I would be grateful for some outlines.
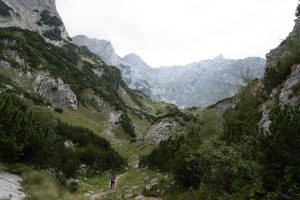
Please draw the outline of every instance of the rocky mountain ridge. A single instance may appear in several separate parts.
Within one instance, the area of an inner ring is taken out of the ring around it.
[[[175,104],[181,107],[189,107],[196,106],[205,107],[214,104],[220,100],[234,96],[237,92],[241,85],[245,85],[245,78],[255,79],[256,78],[261,78],[264,72],[265,60],[261,58],[253,57],[238,60],[226,59],[221,55],[211,60],[205,60],[188,64],[184,66],[178,66],[153,68],[146,63],[142,58],[135,54],[130,54],[122,58],[117,55],[111,43],[105,40],[91,39],[83,35],[72,38],[74,43],[81,46],[87,46],[92,51],[97,54],[109,64],[117,66],[121,70],[123,78],[129,87],[143,92],[147,95],[157,100]]]
[[[27,29],[32,31],[36,31],[43,35],[46,40],[56,45],[62,45],[62,40],[69,40],[69,37],[64,25],[57,11],[56,7],[55,0],[1,0],[0,3],[2,5],[2,9],[0,13],[0,27],[4,28],[13,27],[17,27],[23,29]]]

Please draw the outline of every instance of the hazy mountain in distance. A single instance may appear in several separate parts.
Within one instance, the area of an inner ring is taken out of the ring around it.
[[[72,39],[74,43],[81,46],[86,46],[92,51],[97,54],[105,61],[109,64],[115,65],[121,70],[123,78],[130,88],[139,90],[143,92],[147,95],[155,99],[175,104],[181,107],[190,107],[194,106],[205,107],[215,103],[225,98],[235,95],[240,87],[245,84],[245,77],[249,77],[253,79],[262,77],[264,72],[265,64],[265,59],[256,57],[251,57],[237,60],[231,59],[227,59],[220,55],[213,59],[194,62],[184,66],[178,66],[154,68],[148,65],[142,58],[135,54],[131,54],[127,55],[123,58],[119,57],[115,52],[111,43],[105,40],[91,39],[85,36],[77,36]]]

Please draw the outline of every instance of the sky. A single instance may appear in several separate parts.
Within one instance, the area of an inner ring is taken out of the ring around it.
[[[213,58],[222,53],[226,58],[239,59],[252,56],[264,57],[269,51],[277,46],[291,32],[294,25],[295,11],[299,0],[56,0],[57,8],[66,26],[68,32],[71,37],[81,34],[94,38],[105,39],[111,41],[118,55],[123,56],[130,53],[135,53],[142,57],[150,66],[156,67],[163,66],[184,65],[196,61]]]

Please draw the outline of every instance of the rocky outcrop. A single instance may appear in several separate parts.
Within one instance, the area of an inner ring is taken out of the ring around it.
[[[89,38],[83,35],[79,35],[72,38],[72,42],[78,45],[79,46],[86,46],[93,52],[101,57],[101,58],[106,64],[116,66],[120,65],[122,62],[121,58],[116,54],[114,49],[110,41],[104,40],[100,40],[93,38]]]
[[[221,55],[211,60],[207,60],[196,62],[183,66],[178,66],[153,68],[143,61],[142,58],[135,54],[126,55],[123,59],[117,56],[110,43],[104,40],[90,39],[85,36],[77,36],[73,38],[74,43],[82,46],[86,46],[93,52],[99,55],[105,62],[116,66],[121,70],[123,79],[130,88],[138,90],[151,97],[157,100],[175,104],[181,107],[193,107],[191,106],[205,107],[214,104],[220,100],[234,96],[242,85],[246,84],[245,78],[261,78],[264,72],[265,60],[261,58],[252,57],[241,60],[226,59]]]
[[[77,110],[78,106],[78,103],[77,98],[75,94],[71,89],[69,85],[65,83],[62,79],[58,78],[52,78],[50,74],[42,72],[39,72],[36,77],[34,81],[34,90],[40,95],[44,97],[55,107],[61,107],[70,109]]]
[[[258,127],[259,131],[266,135],[266,134],[270,134],[270,128],[271,122],[269,114],[271,110],[268,107],[267,109],[267,104],[263,105],[263,106],[261,110],[262,116],[262,117],[258,124]]]
[[[25,198],[25,194],[21,191],[22,189],[21,183],[22,179],[20,176],[12,174],[6,173],[1,173],[0,176],[0,199],[20,200],[21,200]]]
[[[184,132],[182,124],[184,123],[183,119],[181,118],[165,118],[154,124],[149,128],[144,137],[144,141],[149,144],[157,145],[162,141],[169,139],[172,136],[178,135],[183,133]]]
[[[228,110],[234,106],[234,98],[232,97],[233,98],[228,98],[220,101],[215,104],[212,105],[207,108],[212,109],[213,109],[223,114]]]
[[[288,105],[295,106],[299,104],[300,102],[300,65],[297,65],[288,79],[285,81],[284,86],[279,95],[279,99],[283,106],[284,105]]]
[[[61,45],[60,39],[55,39],[52,37],[47,37],[47,35],[54,34],[62,39],[69,40],[69,37],[64,25],[56,9],[55,0],[0,0],[3,2],[10,8],[8,11],[9,15],[0,16],[0,27],[4,28],[11,27],[17,27],[23,29],[27,29],[32,31],[36,31],[48,38],[48,41],[56,45]],[[60,40],[58,41],[53,41],[55,40]]]
[[[261,132],[265,134],[270,134],[270,128],[271,124],[270,115],[272,104],[278,100],[281,105],[282,106],[286,105],[295,106],[300,104],[300,65],[297,65],[287,80],[285,80],[283,84],[281,89],[277,88],[273,89],[273,90],[270,95],[268,101],[262,105],[262,109],[259,111],[262,113],[262,117],[258,124],[258,127]]]

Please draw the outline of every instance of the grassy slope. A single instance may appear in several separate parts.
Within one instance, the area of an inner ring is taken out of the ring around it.
[[[81,126],[87,128],[88,128],[98,134],[102,132],[105,127],[105,123],[106,117],[102,115],[98,115],[90,110],[91,109],[82,106],[81,105],[77,111],[67,110],[69,109],[64,109],[64,111],[62,114],[58,113],[56,113],[57,118],[71,125],[77,126]]]

